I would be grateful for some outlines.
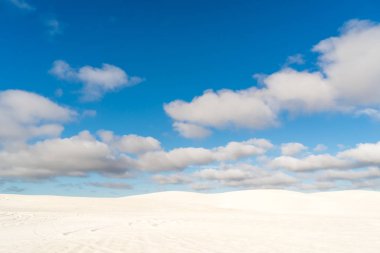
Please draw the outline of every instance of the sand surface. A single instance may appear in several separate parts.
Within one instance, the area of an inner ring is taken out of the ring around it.
[[[120,198],[89,198],[42,196],[0,195],[0,252],[13,253],[45,253],[123,252],[134,253],[143,252],[184,253],[188,252],[205,253],[229,253],[292,252],[375,253],[380,253],[380,192],[360,191],[350,191],[308,194],[276,190],[254,190],[216,194],[203,194],[180,192],[166,192]]]

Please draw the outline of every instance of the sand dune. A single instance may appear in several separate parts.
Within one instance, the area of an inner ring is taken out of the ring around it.
[[[380,253],[380,192],[360,191],[351,191],[305,194],[296,192],[273,190],[253,190],[215,194],[205,194],[181,192],[166,192],[119,198],[88,198],[44,196],[0,195],[0,252],[12,253],[31,252],[41,253],[66,252],[78,253],[91,252],[177,252],[217,253],[287,252],[326,252],[343,253],[349,252]]]

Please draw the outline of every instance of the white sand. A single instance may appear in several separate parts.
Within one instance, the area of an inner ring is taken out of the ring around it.
[[[380,192],[358,191],[307,194],[277,190],[255,190],[217,194],[203,194],[179,192],[167,192],[121,198],[87,198],[40,196],[0,195],[0,252],[9,253],[44,253],[124,252],[133,253],[142,252],[209,253],[214,252],[239,253],[282,252],[287,253],[300,252],[304,253],[323,252],[380,253]]]

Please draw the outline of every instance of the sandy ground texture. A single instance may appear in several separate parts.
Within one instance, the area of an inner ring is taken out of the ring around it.
[[[197,253],[229,253],[292,252],[380,253],[380,192],[362,191],[349,191],[307,194],[287,191],[271,190],[253,190],[216,194],[204,194],[180,192],[166,192],[120,198],[89,198],[42,196],[0,195],[0,252],[13,253],[64,253],[121,252],[136,253],[141,252],[184,253],[188,252]]]

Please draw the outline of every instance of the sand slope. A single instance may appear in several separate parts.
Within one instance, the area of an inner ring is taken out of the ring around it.
[[[42,196],[0,195],[0,252],[14,253],[37,253],[70,252],[74,253],[95,252],[172,252],[223,253],[297,252],[380,253],[380,192],[360,191],[351,191],[307,194],[280,190],[253,190],[218,194],[204,194],[180,192],[165,192],[121,198],[86,198]]]

